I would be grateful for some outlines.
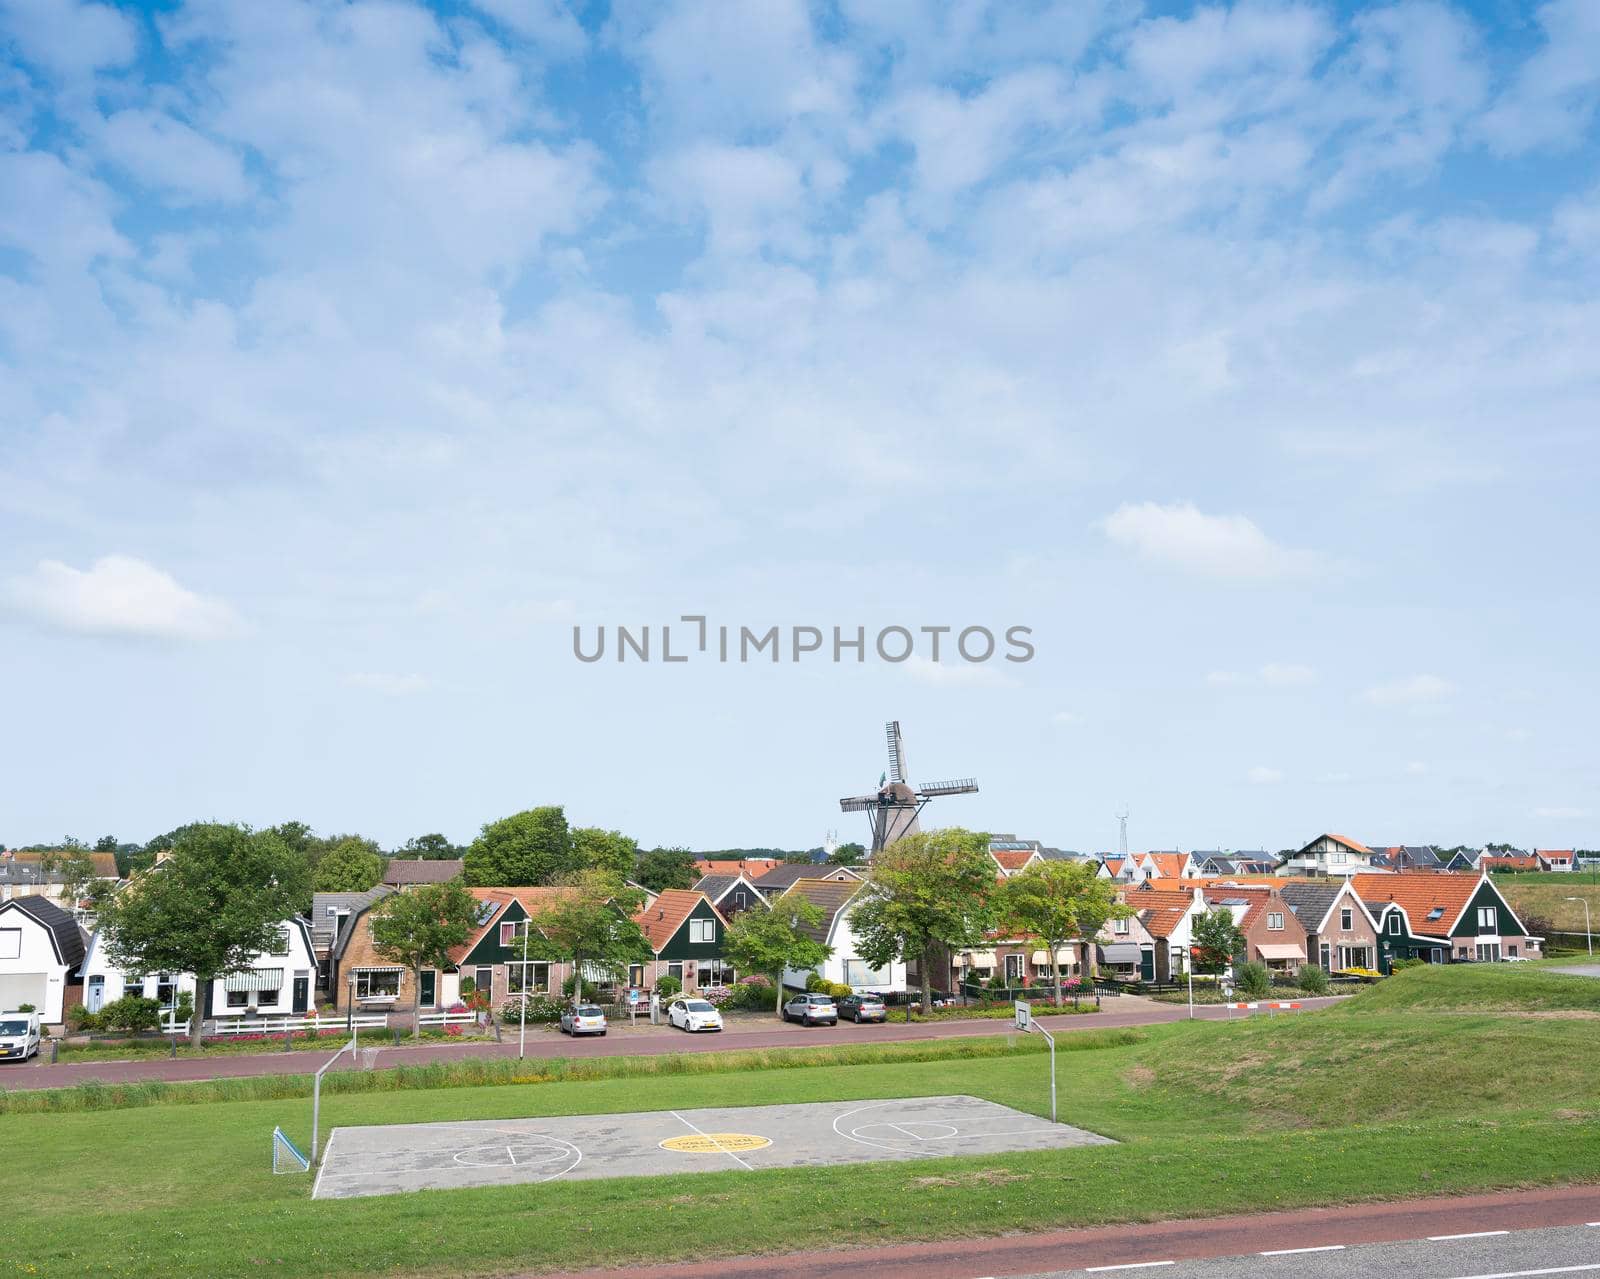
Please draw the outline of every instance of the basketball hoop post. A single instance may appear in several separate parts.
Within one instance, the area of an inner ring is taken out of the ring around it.
[[[1048,1043],[1050,1051],[1050,1116],[1053,1123],[1058,1122],[1057,1115],[1056,1046],[1053,1035],[1033,1019],[1030,1004],[1025,1000],[1014,1000],[1015,1027],[1023,1031],[1040,1033]]]
[[[320,1110],[320,1088],[323,1074],[334,1065],[345,1052],[351,1052],[353,1062],[357,1060],[357,1038],[353,1029],[350,1041],[339,1048],[332,1057],[315,1072],[313,1087],[313,1105],[312,1130],[309,1157],[311,1164],[316,1165],[319,1159],[319,1148],[318,1141]]]

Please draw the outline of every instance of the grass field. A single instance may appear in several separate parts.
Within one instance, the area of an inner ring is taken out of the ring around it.
[[[1109,1046],[1060,1054],[1062,1118],[1121,1140],[1121,1146],[928,1162],[479,1189],[312,1203],[307,1177],[270,1175],[267,1138],[274,1123],[306,1139],[310,1106],[300,1098],[153,1105],[76,1113],[0,1113],[0,1144],[26,1159],[25,1174],[7,1177],[8,1252],[17,1272],[56,1275],[422,1274],[477,1275],[814,1246],[819,1219],[830,1243],[936,1238],[1600,1178],[1599,1018],[1590,1015],[1586,979],[1510,969],[1457,968],[1408,972],[1330,1011],[1225,1023],[1185,1022],[1102,1039]],[[611,1077],[485,1087],[441,1087],[325,1096],[323,1125],[611,1112],[695,1106],[968,1093],[1037,1113],[1047,1106],[1047,1070],[1036,1039],[961,1041],[961,1054],[916,1060],[878,1048],[845,1064],[725,1070],[700,1056],[692,1074],[610,1060]],[[1442,994],[1432,973],[1461,977],[1454,995]],[[1523,999],[1537,1004],[1534,1016],[1501,1015]],[[1504,972],[1516,985],[1482,984]]]
[[[1518,874],[1493,876],[1493,882],[1521,917],[1533,915],[1549,919],[1558,931],[1582,934],[1586,928],[1582,903],[1564,900],[1575,896],[1588,901],[1591,921],[1600,930],[1600,884],[1596,884],[1594,875],[1587,871],[1581,874]]]

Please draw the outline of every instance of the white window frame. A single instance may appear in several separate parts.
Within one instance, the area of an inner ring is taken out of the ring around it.
[[[1015,980],[1019,985],[1026,974],[1027,955],[1019,953],[1007,954],[1004,958],[1004,965],[1005,979],[1008,986]],[[1013,965],[1015,961],[1015,973],[1013,973]]]
[[[707,918],[691,918],[689,922],[690,926],[690,934],[689,939],[691,944],[714,944],[716,939],[715,934],[715,921]]]
[[[359,1002],[386,1000],[392,1001],[398,999],[403,974],[397,969],[368,969],[358,968],[353,971],[355,982],[355,999]],[[381,979],[385,987],[392,981],[394,988],[392,993],[381,990],[374,994],[374,979]]]
[[[1498,918],[1496,908],[1492,906],[1479,906],[1477,914],[1477,924],[1479,934],[1498,935]]]
[[[1285,928],[1284,919],[1284,914],[1281,912],[1268,912],[1267,917],[1267,927],[1269,931],[1281,931]]]
[[[1129,921],[1127,917],[1112,919],[1112,931],[1114,935],[1127,935],[1129,932]]]
[[[22,948],[22,928],[0,928],[0,959],[20,959]]]
[[[1389,916],[1388,923],[1388,934],[1397,936],[1401,934],[1402,930],[1402,920],[1397,911]]]
[[[1354,925],[1354,911],[1352,907],[1341,908],[1340,919],[1340,925],[1341,931],[1353,931]]]

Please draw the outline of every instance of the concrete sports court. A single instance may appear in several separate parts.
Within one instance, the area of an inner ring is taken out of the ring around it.
[[[315,1198],[343,1198],[430,1189],[538,1183],[556,1180],[845,1164],[1052,1149],[1113,1143],[1107,1138],[967,1095],[919,1098],[401,1125],[341,1127],[331,1133],[313,1191]]]

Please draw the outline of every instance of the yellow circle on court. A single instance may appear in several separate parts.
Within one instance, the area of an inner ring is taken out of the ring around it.
[[[747,1152],[761,1149],[772,1145],[770,1139],[756,1135],[733,1133],[712,1133],[678,1136],[659,1142],[660,1148],[685,1153],[708,1155]]]

